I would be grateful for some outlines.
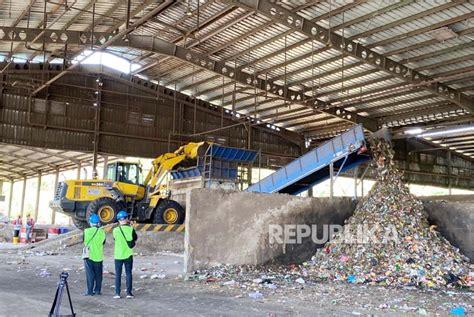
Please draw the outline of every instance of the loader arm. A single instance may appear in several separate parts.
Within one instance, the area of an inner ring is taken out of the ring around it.
[[[151,193],[156,191],[156,188],[160,186],[162,182],[170,171],[175,169],[180,166],[181,163],[188,159],[196,159],[200,153],[199,149],[206,151],[208,144],[207,142],[200,142],[198,143],[189,143],[182,146],[172,153],[166,153],[157,157],[152,163],[152,167],[147,175],[145,179],[144,184],[148,188]]]

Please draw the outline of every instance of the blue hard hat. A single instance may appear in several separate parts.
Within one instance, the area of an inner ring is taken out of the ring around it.
[[[93,225],[98,224],[100,223],[100,219],[98,215],[96,214],[91,214],[89,218],[89,223]]]
[[[120,220],[124,219],[128,217],[128,213],[127,212],[122,210],[123,211],[119,211],[117,215],[117,219]]]

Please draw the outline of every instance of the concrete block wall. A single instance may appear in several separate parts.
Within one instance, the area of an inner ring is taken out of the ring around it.
[[[232,265],[276,263],[280,264],[299,263],[309,259],[321,245],[314,244],[311,237],[303,239],[302,244],[269,244],[269,226],[277,224],[317,224],[317,231],[321,232],[323,224],[343,224],[345,220],[353,214],[356,204],[351,198],[317,198],[301,197],[279,194],[261,194],[242,192],[226,192],[222,190],[194,189],[187,196],[185,244],[185,271],[190,273],[198,269],[219,264],[228,264]],[[450,197],[426,197],[422,198],[430,223],[436,225],[443,236],[472,260],[474,259],[474,196],[452,196]]]
[[[222,263],[234,265],[249,264],[261,264],[274,262],[283,263],[292,263],[305,261],[313,255],[320,246],[313,243],[310,237],[303,239],[302,244],[270,244],[269,237],[269,225],[300,224],[318,224],[318,230],[322,230],[322,224],[343,224],[345,219],[352,215],[356,203],[350,198],[318,198],[300,197],[281,194],[263,194],[243,192],[228,192],[221,190],[193,189],[187,197],[186,208],[185,257],[185,270],[189,273],[197,269]]]
[[[422,197],[423,204],[428,215],[428,219],[431,224],[437,225],[437,230],[452,244],[460,249],[462,253],[469,257],[472,263],[474,263],[474,195],[457,195],[455,196],[444,196]]]

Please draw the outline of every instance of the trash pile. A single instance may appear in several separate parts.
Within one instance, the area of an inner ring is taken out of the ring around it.
[[[389,142],[380,139],[372,140],[371,146],[377,171],[377,181],[366,197],[359,202],[352,217],[346,220],[343,230],[334,234],[333,239],[315,254],[311,262],[311,274],[323,279],[356,283],[402,286],[435,287],[471,287],[472,279],[469,270],[468,259],[464,256],[432,227],[429,226],[422,202],[409,193],[408,187],[402,183],[402,174],[395,168],[393,159],[394,153]]]

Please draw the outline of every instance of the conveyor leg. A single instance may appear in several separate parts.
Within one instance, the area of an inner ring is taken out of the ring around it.
[[[333,198],[334,196],[334,167],[332,162],[331,161],[329,168],[330,166],[330,198]]]
[[[358,172],[358,167],[355,167],[354,170],[354,197],[356,200],[358,196],[357,189]]]

